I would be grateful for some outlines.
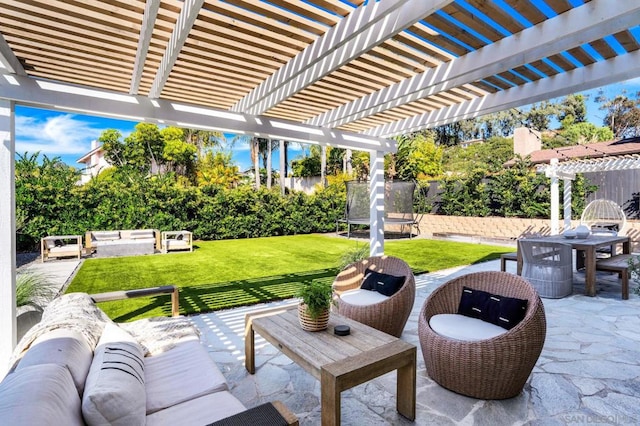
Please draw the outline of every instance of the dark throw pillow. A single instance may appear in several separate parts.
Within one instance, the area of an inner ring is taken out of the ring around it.
[[[463,287],[463,290],[458,310],[459,314],[482,320],[499,326],[508,330],[516,326],[525,317],[528,301],[526,300],[508,297],[493,294],[479,290]]]
[[[54,242],[55,247],[60,247],[64,246],[64,242],[62,240],[58,239],[57,238]]]
[[[485,320],[508,330],[516,326],[525,317],[528,301],[526,300],[520,299],[496,295],[491,295],[488,310],[489,318]]]
[[[458,310],[458,314],[464,315],[470,317],[483,320],[487,313],[488,304],[490,293],[479,290],[463,287],[462,293]]]
[[[183,234],[179,234],[176,239],[177,240],[183,240],[184,236]]]
[[[361,289],[376,291],[388,297],[393,295],[401,288],[406,278],[402,276],[395,276],[366,269]]]

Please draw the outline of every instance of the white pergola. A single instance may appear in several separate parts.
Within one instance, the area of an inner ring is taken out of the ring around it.
[[[560,206],[559,183],[559,179],[563,179],[563,230],[571,229],[571,217],[572,181],[575,179],[576,173],[597,172],[620,170],[640,169],[640,154],[632,154],[628,155],[590,159],[580,159],[572,160],[560,163],[557,158],[552,159],[548,165],[542,165],[537,167],[538,172],[543,173],[551,179],[551,186],[550,190],[551,194],[551,234],[556,236],[560,231],[559,206]]]
[[[7,359],[15,343],[15,200],[14,169],[15,147],[15,104],[34,107],[236,133],[367,151],[371,156],[371,255],[383,254],[383,155],[397,148],[389,137],[573,93],[640,76],[639,2],[612,0],[541,0],[535,4],[521,0],[348,0],[82,0],[0,0],[0,284],[0,366]]]

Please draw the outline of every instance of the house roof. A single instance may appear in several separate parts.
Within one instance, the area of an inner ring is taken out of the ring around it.
[[[86,163],[90,162],[91,158],[91,156],[95,154],[104,150],[102,146],[103,145],[101,145],[91,150],[91,151],[85,154],[76,161],[78,163]]]
[[[393,151],[394,143],[383,138],[527,104],[640,76],[640,3],[611,0],[348,0],[84,0],[34,0],[28,1],[0,0],[0,74],[0,97],[26,105],[206,128],[270,137]]]
[[[604,159],[612,157],[623,157],[634,156],[640,153],[640,137],[634,137],[625,139],[603,142],[581,145],[576,145],[550,149],[546,149],[535,151],[529,154],[530,161],[534,164],[548,164],[553,159],[558,159],[558,163],[580,160],[585,160]],[[505,164],[508,166],[515,164],[515,160],[512,159]]]

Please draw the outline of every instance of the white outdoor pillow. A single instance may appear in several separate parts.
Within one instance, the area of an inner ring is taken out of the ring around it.
[[[130,426],[141,425],[145,424],[146,402],[144,365],[142,349],[132,336],[113,323],[107,323],[95,351],[94,358],[85,385],[85,389],[82,401],[82,412],[87,425],[115,425]]]
[[[80,397],[82,396],[83,391],[86,378],[93,359],[93,352],[83,335],[80,332],[69,329],[61,328],[53,330],[38,337],[20,361],[16,369],[19,370],[33,365],[48,364],[55,364],[66,366],[70,372]]]
[[[104,241],[120,239],[120,232],[118,231],[94,231],[93,234],[93,238],[97,241]]]
[[[7,375],[0,385],[0,423],[15,426],[48,425],[84,425],[82,417],[79,397],[71,375],[66,367],[55,364],[42,364],[24,368]]]
[[[440,314],[432,316],[429,321],[429,325],[433,331],[442,336],[456,340],[467,341],[476,341],[488,339],[498,336],[507,332],[508,330],[488,322],[458,314]]]
[[[139,239],[154,238],[154,231],[152,230],[134,230],[130,232],[130,238],[133,239]]]

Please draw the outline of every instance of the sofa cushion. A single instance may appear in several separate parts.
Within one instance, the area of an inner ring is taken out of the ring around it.
[[[130,238],[133,239],[155,239],[155,235],[153,230],[133,230],[131,231],[130,232]]]
[[[458,314],[439,314],[433,316],[429,321],[429,325],[433,331],[442,336],[456,340],[467,341],[478,341],[492,338],[500,335],[506,333],[505,329],[494,324],[478,319]]]
[[[118,231],[93,231],[92,234],[93,238],[97,241],[106,241],[120,239],[120,232]]]
[[[70,373],[66,367],[55,364],[40,364],[20,369],[6,376],[0,385],[0,423],[16,426],[29,425],[83,425],[84,423],[81,412],[80,399]]]
[[[85,386],[85,390],[82,401],[82,412],[88,425],[141,425],[145,423],[145,408],[146,400],[144,366],[142,350],[138,344],[130,335],[115,324],[107,323],[98,343]]]
[[[49,332],[36,339],[30,348],[25,354],[15,370],[20,370],[34,365],[47,364],[55,364],[66,366],[70,372],[80,397],[82,396],[83,391],[86,378],[93,359],[93,351],[82,334],[77,331],[68,329],[61,328]]]
[[[147,426],[159,426],[163,425],[172,426],[185,424],[196,425],[202,425],[209,424],[244,411],[247,409],[242,405],[243,404],[227,391],[221,391],[187,401],[177,405],[156,412],[147,416],[146,421]]]
[[[360,289],[356,289],[343,292],[340,296],[340,300],[337,302],[343,301],[351,305],[360,306],[365,306],[370,305],[384,301],[388,299],[388,297],[378,292]]]
[[[147,396],[146,408],[148,414],[183,402],[204,395],[228,389],[227,382],[206,350],[199,341],[193,340],[177,344],[174,348],[158,355],[144,358]]]
[[[397,292],[401,288],[405,281],[405,277],[386,274],[366,269],[361,287],[360,289],[376,291],[386,296],[391,296]]]

